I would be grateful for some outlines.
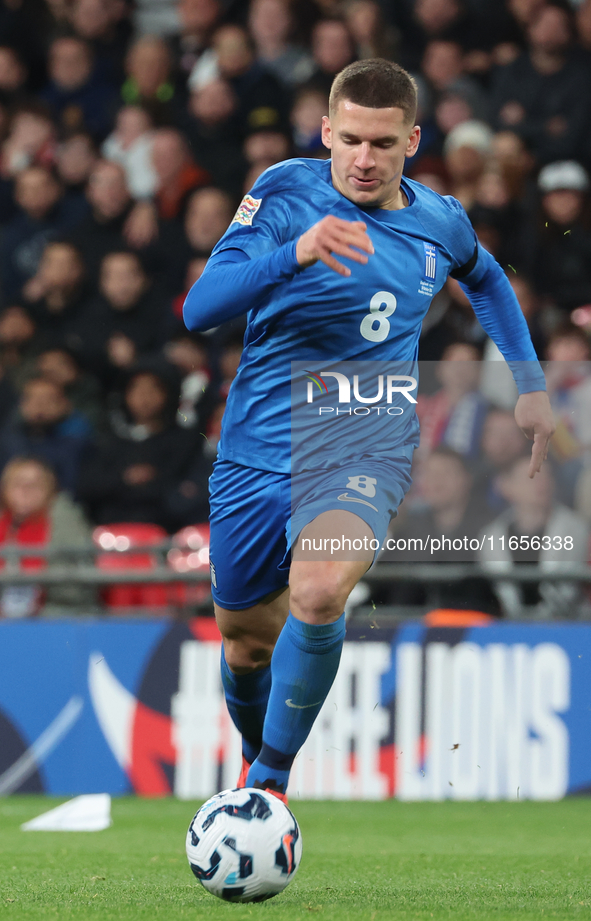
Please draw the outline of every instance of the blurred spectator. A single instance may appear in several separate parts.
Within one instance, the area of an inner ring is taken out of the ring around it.
[[[152,162],[156,177],[156,204],[159,217],[165,221],[182,216],[188,196],[195,188],[205,185],[210,178],[207,172],[192,160],[186,139],[180,131],[170,128],[164,128],[155,132],[152,147]]]
[[[589,530],[583,518],[554,499],[554,486],[551,466],[545,463],[533,479],[529,477],[529,457],[518,458],[498,480],[500,490],[510,507],[493,521],[486,524],[486,537],[479,555],[483,564],[495,574],[493,589],[499,600],[505,616],[515,618],[529,614],[536,619],[561,618],[571,617],[581,601],[581,588],[571,580],[560,582],[520,583],[503,580],[502,575],[521,563],[538,563],[541,570],[557,570],[561,564],[587,563],[589,554]],[[532,537],[536,539],[532,550]]]
[[[189,291],[193,285],[201,276],[207,262],[207,256],[198,256],[190,259],[187,265],[185,278],[182,293],[174,297],[172,304],[172,311],[175,318],[180,321],[183,322],[183,310],[184,302]]]
[[[197,62],[205,50],[209,47],[211,36],[220,17],[221,11],[221,5],[220,0],[178,0],[176,9],[180,24],[180,33],[171,39],[174,57],[177,63],[178,79],[178,90],[180,94],[185,93],[187,81]]]
[[[329,153],[322,143],[321,136],[322,117],[328,114],[328,97],[323,91],[313,87],[304,87],[297,92],[291,112],[292,134],[295,154],[298,156],[324,159],[330,157]]]
[[[23,169],[33,164],[49,167],[53,165],[55,154],[55,143],[56,129],[45,107],[39,103],[32,101],[22,105],[11,115],[7,136],[2,145],[1,160],[1,172],[6,177],[14,177]]]
[[[519,258],[522,247],[522,236],[524,219],[522,205],[518,202],[512,200],[509,187],[503,172],[492,158],[484,168],[477,182],[473,204],[468,212],[479,241],[503,266],[510,265]]]
[[[103,143],[101,150],[104,157],[123,166],[126,176],[126,183],[132,197],[136,199],[150,198],[154,193],[158,185],[158,178],[152,160],[152,152],[154,141],[154,135],[152,121],[147,111],[140,106],[130,105],[121,108],[117,114],[114,130]]]
[[[475,466],[475,492],[482,504],[495,513],[506,507],[507,501],[498,489],[497,477],[503,473],[519,458],[530,454],[531,446],[516,422],[513,411],[494,408],[487,413],[482,427],[481,448],[482,454]]]
[[[0,99],[4,104],[13,108],[26,100],[27,69],[15,49],[4,45],[0,45]]]
[[[215,348],[220,348],[214,376],[206,388],[198,408],[198,427],[205,442],[202,447],[204,455],[211,464],[215,460],[228,393],[237,373],[243,349],[244,328],[240,329],[237,323],[225,325],[213,331],[210,340]]]
[[[27,67],[29,74],[29,88],[33,91],[37,91],[42,82],[44,75],[44,43],[42,38],[49,19],[45,5],[31,5],[27,3],[9,2],[0,5],[0,34],[2,38],[2,43],[15,49]]]
[[[198,444],[196,431],[175,426],[179,393],[178,380],[169,367],[146,364],[131,372],[124,393],[124,424],[118,426],[118,433],[112,432],[98,443],[93,456],[85,465],[79,481],[79,496],[89,507],[93,520],[98,523],[133,521],[153,522],[169,529],[170,523],[165,507],[167,494],[175,488],[190,467]]]
[[[91,530],[81,510],[67,494],[58,492],[56,479],[52,469],[39,459],[18,456],[7,464],[0,478],[0,546],[13,545],[17,548],[29,547],[51,551],[51,564],[67,565],[70,560],[67,551],[90,545]],[[0,617],[19,618],[43,613],[47,615],[89,614],[95,599],[95,588],[74,582],[64,581],[45,589],[38,585],[3,585],[0,591]],[[20,559],[20,569],[25,570],[43,570],[47,564],[42,557],[26,556]]]
[[[311,81],[328,95],[334,76],[356,58],[352,38],[345,22],[339,19],[322,19],[313,28],[311,39],[312,51],[315,65],[316,65]]]
[[[492,151],[493,131],[483,122],[470,120],[460,124],[450,131],[444,143],[443,149],[445,164],[449,177],[451,194],[460,201],[466,210],[470,210],[476,199],[478,186]]]
[[[172,63],[169,48],[164,40],[155,36],[146,36],[136,40],[129,49],[125,61],[126,79],[121,88],[121,95],[126,105],[142,105],[147,108],[156,124],[168,123],[172,117],[171,101],[176,93],[172,77]]]
[[[175,34],[178,30],[179,24],[176,9],[175,0],[159,0],[155,3],[151,0],[136,0],[134,5],[133,18],[134,29],[137,34],[149,36],[169,36]]]
[[[421,425],[421,453],[428,452],[440,445],[449,447],[465,457],[475,457],[478,451],[482,428],[488,405],[478,390],[481,370],[480,354],[473,345],[456,343],[447,347],[435,371],[442,387],[431,396],[418,396],[417,411]]]
[[[416,70],[428,42],[435,39],[447,40],[457,42],[467,53],[490,48],[495,41],[496,31],[490,27],[490,19],[481,13],[470,15],[468,11],[468,5],[458,0],[417,0],[412,5],[412,14],[404,24],[403,39],[400,44],[400,63],[409,69]],[[472,70],[485,69],[489,61],[485,60],[484,64],[473,65]],[[494,4],[485,4],[485,10]]]
[[[448,184],[449,180],[444,164],[439,157],[431,156],[420,157],[419,163],[413,167],[410,173],[411,178],[412,178],[441,195],[449,194]]]
[[[574,161],[563,161],[546,165],[541,171],[538,178],[538,185],[542,196],[541,201],[542,212],[537,231],[537,237],[532,269],[538,291],[550,299],[555,306],[566,312],[591,303],[591,199],[589,193],[589,176],[580,164]]]
[[[553,457],[561,462],[560,474],[565,473],[571,484],[581,468],[581,459],[585,453],[587,462],[591,459],[591,342],[581,329],[567,323],[555,329],[549,338],[546,354],[549,363],[546,370],[548,392],[557,424],[557,428],[551,442],[551,450]],[[572,499],[572,488],[568,498]]]
[[[534,165],[534,161],[522,138],[510,131],[499,131],[494,136],[492,144],[494,160],[504,176],[512,200],[523,201],[527,188],[527,181]]]
[[[48,345],[67,345],[75,349],[79,343],[78,332],[84,307],[88,297],[88,290],[85,284],[85,270],[80,251],[69,241],[56,241],[48,243],[43,252],[37,273],[27,283],[23,289],[23,301],[27,303],[27,309],[35,324],[37,333],[36,340]]]
[[[457,42],[438,40],[428,42],[421,64],[421,71],[428,81],[431,87],[437,94],[449,89],[461,78],[463,71],[463,55],[461,46]]]
[[[450,30],[457,28],[463,12],[460,2],[456,0],[417,0],[414,9],[414,17],[427,36],[450,34]]]
[[[572,45],[573,25],[569,9],[549,2],[541,6],[527,26],[528,49],[512,63],[498,69],[492,89],[492,103],[498,129],[512,129],[528,142],[540,164],[583,155],[587,136],[591,103],[591,67],[584,53]]]
[[[192,84],[187,110],[185,129],[193,154],[197,160],[211,175],[215,184],[237,195],[242,195],[242,182],[246,167],[241,152],[242,135],[237,117],[238,100],[229,82],[220,78],[208,79],[204,84]]]
[[[179,426],[186,428],[201,426],[205,423],[203,411],[204,395],[210,383],[211,375],[208,359],[208,346],[206,337],[200,334],[183,332],[169,339],[164,348],[164,355],[167,361],[176,367],[181,377],[180,398],[176,421]]]
[[[200,255],[210,255],[211,251],[229,225],[234,213],[234,205],[229,195],[222,190],[213,187],[209,187],[193,192],[188,203],[184,225],[187,240],[192,251]]]
[[[35,361],[35,367],[38,374],[47,379],[54,381],[62,387],[74,410],[88,420],[94,432],[98,432],[104,427],[105,419],[105,411],[103,403],[103,395],[97,379],[87,372],[83,371],[76,353],[64,347],[54,346],[39,353]]]
[[[4,425],[0,433],[0,470],[12,458],[21,455],[39,457],[54,469],[61,489],[65,489],[73,493],[82,456],[90,441],[91,429],[89,422],[81,415],[75,412],[61,385],[54,381],[38,376],[29,379],[23,387],[17,414]]]
[[[111,86],[121,84],[124,79],[123,63],[126,49],[131,35],[131,27],[128,17],[128,4],[119,0],[74,0],[70,14],[70,21],[77,35],[89,44],[93,52],[97,75]]]
[[[591,51],[591,0],[584,0],[577,4],[575,13],[578,42],[587,52]]]
[[[465,536],[470,540],[476,538],[485,523],[492,517],[492,513],[487,507],[483,497],[473,493],[473,479],[465,460],[461,455],[449,448],[441,446],[434,450],[424,462],[419,473],[421,498],[424,504],[422,510],[415,512],[411,511],[400,529],[396,529],[396,538],[418,538],[425,541],[428,535],[443,536],[452,540],[460,538],[463,546]],[[476,560],[477,552],[465,546],[458,550],[441,548],[432,553],[430,547],[419,548],[415,550],[385,552],[383,558],[431,561],[444,560],[462,562]]]
[[[440,134],[444,138],[454,128],[463,122],[472,120],[484,114],[483,107],[480,102],[478,93],[472,92],[471,88],[458,81],[440,93],[435,104],[434,115],[435,124]]]
[[[396,562],[415,562],[469,562],[477,559],[477,551],[469,546],[492,516],[480,496],[473,494],[472,477],[464,459],[456,451],[440,446],[425,460],[420,472],[420,490],[424,504],[418,512],[410,511],[398,527],[393,528],[392,535],[396,541],[396,549],[384,551],[380,559]],[[395,586],[389,587],[386,600],[398,604],[419,604],[433,607],[490,610],[490,603],[483,579],[469,578],[457,583],[430,586],[417,582],[397,582]],[[425,542],[431,536],[440,541],[440,549],[434,549]],[[444,546],[442,537],[451,542]]]
[[[287,86],[296,86],[306,81],[312,75],[314,64],[310,54],[290,41],[294,27],[291,4],[282,0],[252,0],[249,10],[249,28],[254,41],[258,61],[270,72]]]
[[[16,178],[15,189],[15,199],[19,207],[19,212],[6,226],[1,246],[2,281],[5,303],[17,297],[25,283],[36,274],[45,245],[51,238],[68,232],[75,224],[79,216],[79,209],[71,202],[64,200],[62,188],[54,175],[43,166],[31,166],[21,171]]]
[[[57,39],[51,44],[49,54],[49,83],[40,95],[50,107],[61,130],[70,130],[86,129],[95,137],[99,139],[105,136],[112,122],[116,95],[114,89],[99,78],[94,71],[94,64],[91,48],[83,39],[72,36]]]
[[[56,149],[56,170],[65,192],[65,199],[76,204],[80,212],[80,221],[85,217],[89,210],[89,206],[85,193],[86,185],[98,158],[96,147],[92,138],[87,132],[78,131],[65,137]]]
[[[106,160],[98,160],[89,177],[87,188],[87,197],[91,207],[91,214],[76,228],[75,239],[82,252],[90,278],[95,279],[98,273],[98,267],[105,253],[124,245],[124,226],[131,209],[131,199],[126,183],[125,172],[122,166]]]
[[[204,187],[191,193],[187,202],[182,226],[176,222],[169,222],[163,225],[157,252],[159,262],[166,268],[166,285],[171,291],[178,292],[186,289],[188,275],[194,275],[187,269],[192,261],[209,257],[213,248],[227,228],[235,212],[236,203],[234,199],[219,187]],[[198,273],[204,268],[202,264]]]
[[[27,312],[22,306],[14,304],[6,308],[0,315],[0,363],[6,376],[10,379],[12,385],[18,387],[23,382],[23,371],[26,375],[26,368],[34,355],[34,349],[35,325]]]
[[[250,133],[244,143],[244,156],[249,168],[244,185],[245,192],[249,191],[260,174],[269,167],[288,158],[291,152],[290,138],[284,132],[265,130]]]
[[[526,31],[538,14],[542,7],[546,5],[547,0],[507,0],[507,6],[521,33],[525,37]]]
[[[252,41],[246,30],[234,25],[227,25],[218,28],[213,37],[213,49],[215,56],[215,66],[220,77],[229,83],[237,100],[237,115],[242,133],[263,128],[282,128],[287,122],[288,98],[280,83],[255,57]]]
[[[87,197],[91,207],[91,214],[75,228],[75,242],[82,252],[90,280],[96,280],[101,260],[106,253],[129,246],[140,248],[148,243],[158,233],[152,206],[149,202],[138,202],[134,207],[126,182],[125,171],[121,165],[107,160],[99,160],[90,174],[87,189]]]
[[[396,53],[400,38],[395,29],[385,21],[381,4],[373,0],[348,0],[344,9],[345,20],[355,46],[356,56],[359,59],[379,57],[397,61]]]
[[[99,279],[99,292],[88,306],[79,329],[81,341],[80,352],[86,364],[108,387],[116,382],[120,372],[129,368],[145,353],[158,350],[166,339],[167,318],[162,308],[162,297],[145,270],[138,255],[130,251],[121,250],[108,253],[102,260]]]
[[[209,489],[208,482],[213,470],[214,458],[205,453],[202,447],[205,443],[202,438],[197,446],[190,464],[180,481],[167,492],[164,500],[163,511],[171,531],[175,532],[186,526],[207,522],[209,517]]]

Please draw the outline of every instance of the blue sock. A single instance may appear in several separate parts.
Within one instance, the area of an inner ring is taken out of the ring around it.
[[[254,761],[261,749],[263,726],[271,684],[271,666],[243,675],[237,675],[230,670],[225,658],[224,648],[222,644],[221,665],[222,682],[228,710],[234,724],[242,736],[242,747],[243,755],[250,764]]]
[[[306,739],[332,685],[338,669],[345,633],[345,614],[332,624],[311,625],[298,620],[290,613],[276,644],[271,661],[272,682],[263,731],[263,743],[260,753],[250,769],[246,786],[261,786],[285,792],[294,758]]]

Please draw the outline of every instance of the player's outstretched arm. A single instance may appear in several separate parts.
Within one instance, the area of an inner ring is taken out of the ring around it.
[[[293,278],[301,269],[295,255],[296,241],[292,241],[259,258],[252,259],[242,250],[235,248],[224,249],[210,258],[202,275],[189,291],[183,307],[183,316],[187,328],[193,330],[206,330],[244,314],[258,306],[272,292],[276,285]]]
[[[296,249],[296,257],[300,266],[304,268],[321,261],[334,271],[346,277],[350,276],[351,270],[333,257],[334,253],[362,264],[368,263],[368,255],[374,254],[374,247],[367,233],[367,226],[364,222],[343,220],[332,215],[327,215],[298,238]]]
[[[478,247],[478,258],[471,273],[465,278],[460,280],[460,285],[468,297],[482,326],[498,347],[512,370],[520,395],[516,405],[515,418],[522,431],[533,442],[529,476],[533,477],[546,457],[550,440],[555,429],[550,403],[546,393],[545,378],[531,341],[528,327],[516,297],[503,270],[490,254]]]
[[[540,470],[543,462],[547,457],[550,440],[556,428],[548,395],[545,391],[535,391],[520,394],[515,409],[515,418],[517,423],[527,437],[533,442],[529,473],[531,479]]]
[[[350,276],[350,269],[338,262],[331,254],[335,253],[363,264],[374,251],[363,222],[350,222],[328,215],[299,237],[258,258],[251,259],[246,252],[238,248],[230,248],[221,251],[210,258],[202,275],[187,295],[183,310],[185,322],[189,329],[206,330],[257,308],[278,284],[291,279],[305,268],[321,261],[339,274]]]

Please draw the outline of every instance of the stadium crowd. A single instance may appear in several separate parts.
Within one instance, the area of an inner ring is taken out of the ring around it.
[[[182,303],[245,193],[264,169],[290,156],[327,158],[319,137],[333,76],[354,59],[379,56],[398,61],[414,75],[419,86],[422,145],[406,168],[407,175],[463,203],[481,242],[505,268],[523,310],[539,358],[555,360],[548,384],[559,421],[547,474],[525,502],[521,460],[529,449],[511,415],[512,390],[499,385],[498,355],[452,278],[435,298],[424,323],[419,359],[440,364],[418,405],[423,430],[418,479],[396,533],[418,533],[420,516],[468,535],[501,515],[508,533],[541,533],[559,513],[562,528],[578,528],[587,562],[591,495],[591,0],[159,0],[0,0],[0,542],[45,543],[88,537],[96,524],[150,522],[170,533],[208,519],[207,489],[227,393],[238,366],[244,323],[238,320],[202,334],[188,333],[182,322]],[[510,615],[516,599],[500,598],[498,610]],[[36,602],[20,600],[13,610],[30,613]],[[408,597],[425,600],[425,589],[413,588]],[[1,614],[12,616],[7,593]],[[539,589],[531,604],[546,604]],[[564,598],[546,610],[558,614]]]

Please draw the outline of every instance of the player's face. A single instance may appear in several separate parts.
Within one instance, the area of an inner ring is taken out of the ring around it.
[[[333,117],[323,117],[322,139],[325,146],[331,150],[333,184],[338,191],[359,206],[392,209],[404,207],[406,203],[400,192],[400,181],[405,160],[416,152],[420,138],[420,128],[407,122],[401,108],[371,108],[358,105],[347,100],[341,100]]]

